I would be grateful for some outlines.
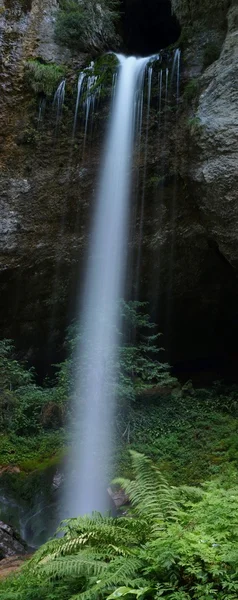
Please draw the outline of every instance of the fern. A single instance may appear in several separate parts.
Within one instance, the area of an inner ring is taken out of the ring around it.
[[[87,577],[96,576],[98,577],[106,568],[106,563],[96,559],[94,554],[90,555],[89,553],[81,551],[83,552],[72,556],[68,556],[66,561],[63,557],[55,559],[50,557],[44,558],[41,564],[41,568],[44,573],[49,576],[56,577],[72,577],[82,575]]]
[[[65,521],[60,528],[64,536],[51,540],[36,552],[35,556],[24,566],[19,576],[0,584],[0,600],[113,600],[119,597],[154,600],[161,598],[170,600],[237,600],[238,594],[238,488],[222,489],[219,482],[210,482],[201,489],[184,486],[176,489],[170,486],[156,467],[143,455],[131,452],[134,474],[134,481],[120,480],[130,497],[132,507],[128,516],[115,519],[95,514]]]
[[[160,472],[147,457],[134,451],[130,452],[132,458],[133,470],[136,478],[132,481],[121,478],[114,479],[114,483],[118,483],[123,488],[130,498],[132,505],[136,508],[136,512],[141,518],[144,517],[147,522],[151,524],[154,533],[158,532],[158,529],[166,527],[166,523],[171,520],[177,518],[178,508],[175,499],[174,490],[168,484]]]
[[[105,597],[106,591],[123,584],[130,585],[137,572],[142,566],[141,560],[136,557],[119,557],[109,563],[104,576],[93,586],[86,591],[70,598],[70,600],[96,600]]]

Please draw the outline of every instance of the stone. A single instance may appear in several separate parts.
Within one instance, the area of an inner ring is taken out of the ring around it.
[[[0,557],[1,559],[18,555],[25,555],[27,552],[27,547],[25,543],[15,531],[12,527],[8,525],[1,521],[0,522]]]
[[[128,495],[126,495],[125,491],[121,488],[117,490],[113,490],[110,486],[107,491],[114,504],[116,508],[117,509],[118,509],[125,505],[129,503],[129,499]]]

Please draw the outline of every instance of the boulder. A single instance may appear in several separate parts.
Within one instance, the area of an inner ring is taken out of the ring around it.
[[[27,547],[24,541],[20,537],[18,533],[10,526],[6,524],[2,521],[0,521],[0,560],[18,555],[23,555],[27,554]]]

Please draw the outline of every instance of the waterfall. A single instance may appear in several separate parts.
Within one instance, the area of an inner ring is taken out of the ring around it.
[[[69,468],[66,500],[66,516],[75,516],[97,510],[104,512],[107,508],[106,490],[110,460],[113,419],[115,407],[115,392],[117,351],[119,318],[117,301],[123,294],[125,267],[125,252],[128,237],[129,203],[135,122],[135,99],[138,85],[144,81],[143,75],[150,58],[140,59],[118,55],[119,70],[106,144],[97,197],[89,249],[89,255],[82,304],[80,308],[80,338],[77,351],[77,368],[74,411],[72,460],[73,468]]]

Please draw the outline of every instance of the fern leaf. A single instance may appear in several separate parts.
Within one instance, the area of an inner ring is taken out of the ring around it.
[[[106,595],[105,593],[121,585],[130,585],[138,570],[140,570],[142,566],[141,560],[136,557],[119,557],[110,563],[109,563],[104,575],[97,583],[87,590],[71,597],[69,600],[98,600]]]
[[[144,517],[158,533],[159,528],[164,526],[166,521],[176,519],[178,512],[178,506],[175,500],[174,491],[169,485],[163,476],[147,457],[132,450],[131,453],[134,474],[136,478],[132,481],[120,478],[113,481],[118,483],[124,488],[136,510],[139,517]]]
[[[95,560],[91,557],[89,555],[85,557],[83,551],[82,553],[72,556],[63,557],[48,561],[45,564],[42,560],[41,566],[41,570],[49,576],[54,577],[64,577],[68,576],[72,577],[80,575],[91,576],[98,576],[104,571],[106,567],[106,563],[101,561]]]

